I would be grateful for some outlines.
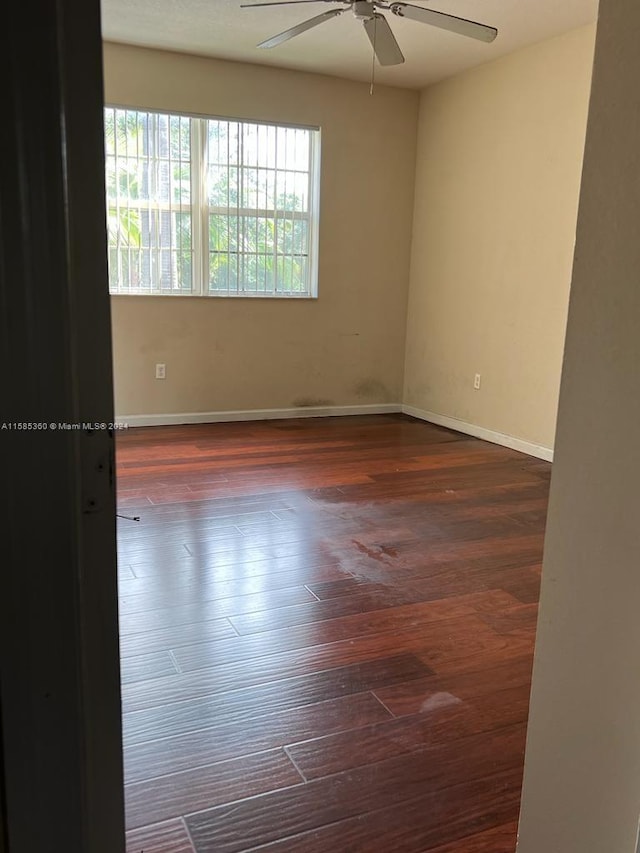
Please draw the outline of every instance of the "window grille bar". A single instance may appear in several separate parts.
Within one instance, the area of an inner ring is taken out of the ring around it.
[[[212,119],[108,107],[104,114],[111,138],[107,153],[110,283],[112,293],[188,293],[218,295],[314,295],[317,241],[317,130],[230,119]]]

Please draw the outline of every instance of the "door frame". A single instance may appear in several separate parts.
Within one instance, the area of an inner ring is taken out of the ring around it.
[[[0,61],[5,99],[0,134],[0,348],[8,381],[1,396],[1,413],[3,564],[0,604],[0,718],[2,749],[0,834],[9,853],[64,851],[83,853],[119,853],[124,850],[124,823],[115,522],[115,490],[110,307],[108,294],[104,181],[102,53],[99,0],[33,0],[9,5],[3,14]]]

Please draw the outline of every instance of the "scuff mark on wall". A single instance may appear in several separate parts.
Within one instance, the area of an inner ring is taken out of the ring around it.
[[[298,408],[303,408],[326,407],[335,405],[334,401],[330,399],[307,397],[297,398],[292,401],[292,406]]]
[[[374,399],[381,402],[389,401],[391,397],[389,390],[379,379],[373,378],[366,378],[356,383],[353,387],[353,391],[358,398]]]

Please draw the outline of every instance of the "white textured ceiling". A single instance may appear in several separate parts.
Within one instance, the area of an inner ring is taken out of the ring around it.
[[[371,73],[371,47],[359,21],[348,11],[271,50],[255,48],[258,42],[326,10],[340,7],[325,2],[242,10],[239,3],[253,0],[102,0],[103,36],[108,40],[339,76],[350,79],[368,81]],[[376,69],[376,81],[396,86],[417,88],[506,54],[522,46],[546,39],[596,20],[598,0],[436,0],[429,2],[414,0],[414,4],[478,21],[499,28],[499,36],[493,44],[487,44],[385,13],[406,58],[405,65]]]

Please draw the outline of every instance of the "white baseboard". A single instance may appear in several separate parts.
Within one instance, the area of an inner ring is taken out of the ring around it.
[[[415,408],[411,406],[403,405],[402,412],[419,419],[469,435],[493,443],[551,462],[553,461],[554,452],[552,448],[537,445],[515,437],[497,432],[451,417]]]
[[[279,419],[384,414],[401,412],[416,418],[518,451],[548,461],[553,461],[553,450],[518,438],[490,430],[450,417],[400,404],[369,404],[365,405],[298,407],[282,409],[266,409],[208,412],[143,415],[117,415],[116,422],[126,424],[132,427],[249,421]]]
[[[283,409],[266,409],[208,412],[144,415],[117,415],[116,422],[125,423],[132,427],[227,422],[299,418],[400,413],[403,407],[399,404],[370,404],[366,405],[299,407]]]

